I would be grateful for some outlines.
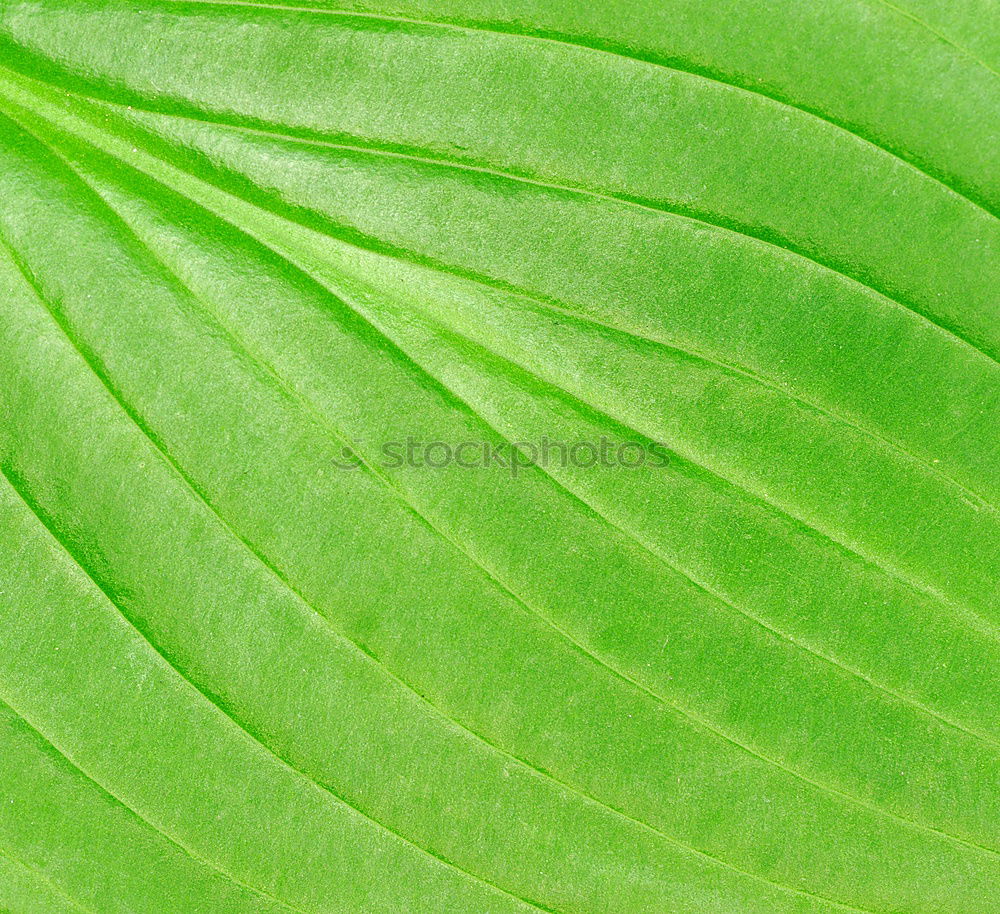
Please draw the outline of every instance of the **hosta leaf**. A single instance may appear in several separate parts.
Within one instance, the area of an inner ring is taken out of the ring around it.
[[[668,0],[317,0],[311,7],[216,0],[3,0],[0,20],[0,911],[173,912],[688,914],[983,914],[1000,911],[1000,219],[1000,18],[994,0],[836,0],[832,3]]]

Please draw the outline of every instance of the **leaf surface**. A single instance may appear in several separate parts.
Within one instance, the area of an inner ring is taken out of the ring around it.
[[[833,4],[536,0],[317,0],[311,7],[212,0],[4,0],[0,23],[0,911],[169,912],[689,914],[990,914],[1000,877],[1000,79],[995,0],[837,0]],[[640,465],[597,459],[597,442],[644,455]],[[464,441],[477,466],[452,459]],[[394,459],[415,441],[421,460]]]

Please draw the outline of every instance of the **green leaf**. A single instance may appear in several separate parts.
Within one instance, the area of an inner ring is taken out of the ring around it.
[[[314,0],[312,7],[217,0],[2,0],[0,14],[0,904],[2,912],[398,914],[997,914],[1000,867],[1000,12],[995,0],[775,0],[606,0]]]

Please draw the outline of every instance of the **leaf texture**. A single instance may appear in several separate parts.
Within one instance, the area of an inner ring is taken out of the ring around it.
[[[997,914],[1000,859],[1000,15],[995,0],[839,0],[823,3],[671,0],[315,0],[311,6],[226,0],[2,0],[0,33],[0,912],[355,914]],[[493,453],[606,441],[660,456],[639,466],[558,460],[472,467],[388,460],[386,446],[414,440]]]

